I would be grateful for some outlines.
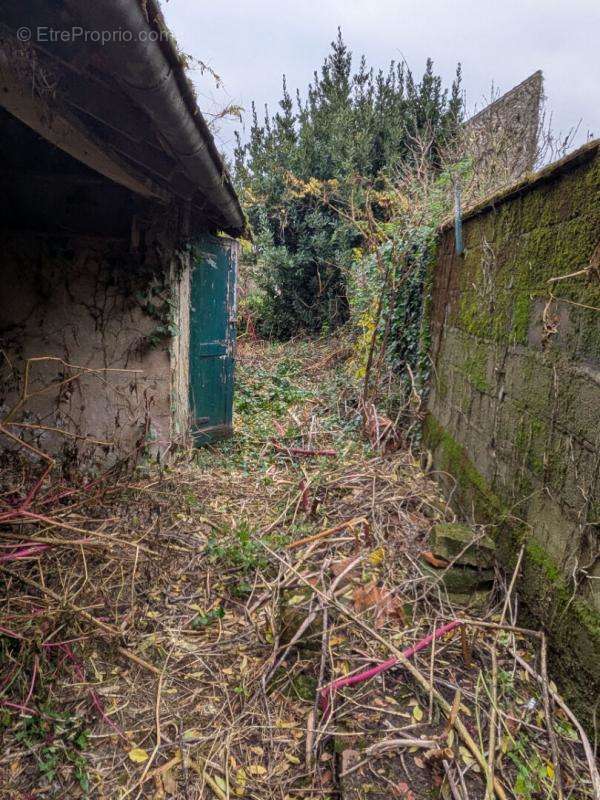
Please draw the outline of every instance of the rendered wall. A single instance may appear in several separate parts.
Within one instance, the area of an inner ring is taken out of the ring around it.
[[[0,419],[4,430],[43,452],[58,456],[65,466],[95,471],[123,457],[165,454],[174,441],[181,441],[187,430],[187,359],[188,269],[186,259],[163,247],[157,260],[154,244],[143,259],[122,242],[81,237],[57,242],[41,237],[5,235],[0,244],[0,270],[4,287],[0,295]],[[0,449],[10,447],[11,439],[6,434],[0,435]]]
[[[600,345],[600,159],[597,141],[476,209],[464,219],[465,255],[455,255],[452,228],[443,229],[432,268],[429,300],[431,383],[424,439],[433,456],[434,469],[465,516],[494,524],[502,560],[511,569],[523,542],[525,546],[522,577],[517,587],[526,613],[549,630],[555,671],[566,693],[578,698],[580,711],[589,722],[600,690]],[[552,279],[582,271],[579,275],[559,280]]]

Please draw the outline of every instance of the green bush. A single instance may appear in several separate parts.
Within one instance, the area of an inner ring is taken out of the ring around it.
[[[414,140],[425,132],[434,138],[427,157],[435,162],[443,142],[454,133],[462,112],[459,69],[451,90],[444,89],[429,60],[419,83],[404,65],[392,62],[387,72],[374,72],[362,57],[357,72],[353,72],[352,57],[339,32],[331,50],[303,98],[298,91],[294,104],[284,80],[280,110],[272,116],[267,109],[261,125],[254,105],[249,141],[243,145],[239,137],[235,155],[236,181],[254,232],[255,256],[261,266],[256,275],[261,293],[258,330],[265,335],[284,338],[300,332],[324,333],[347,321],[351,315],[348,288],[355,250],[364,240],[352,219],[340,213],[340,206],[348,206],[358,187],[365,183],[377,187],[392,179],[398,167],[412,158]],[[380,206],[375,212],[385,219],[386,209]]]

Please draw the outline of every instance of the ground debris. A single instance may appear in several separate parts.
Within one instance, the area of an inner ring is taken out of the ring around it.
[[[2,498],[8,514],[0,531],[3,552],[17,557],[2,560],[3,601],[0,610],[0,797],[185,798],[414,798],[483,798],[491,775],[497,796],[532,798],[560,796],[553,743],[558,747],[563,797],[593,798],[592,772],[579,729],[545,680],[544,638],[515,626],[515,587],[496,570],[484,607],[473,616],[470,594],[460,606],[439,576],[457,553],[440,553],[430,529],[458,522],[408,448],[383,452],[364,433],[358,394],[339,364],[349,350],[344,342],[296,342],[285,345],[255,343],[240,348],[235,440],[191,454],[144,477],[111,474],[77,488],[56,486],[47,475],[33,494],[25,470],[3,479]],[[411,658],[361,683],[344,681],[411,648]],[[421,557],[428,552],[442,563],[438,568]],[[12,512],[17,508],[35,515],[28,521]]]

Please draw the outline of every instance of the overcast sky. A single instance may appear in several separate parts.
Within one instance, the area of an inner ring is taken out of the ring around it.
[[[194,73],[202,111],[212,111],[232,102],[244,106],[247,131],[251,100],[255,100],[260,110],[266,102],[274,111],[281,94],[281,78],[285,72],[290,90],[304,89],[327,53],[339,25],[357,63],[363,52],[372,67],[386,67],[391,59],[405,59],[417,77],[421,75],[428,55],[434,60],[436,69],[448,83],[453,79],[457,61],[461,61],[468,109],[481,108],[489,97],[492,84],[503,93],[538,69],[543,69],[548,107],[553,113],[553,128],[564,133],[581,122],[576,144],[586,141],[589,133],[600,136],[600,0],[374,0],[252,0],[240,1],[162,0],[166,19],[182,50],[210,64],[223,79],[226,91],[216,92],[210,78]],[[216,139],[221,148],[231,153],[235,124],[225,124]]]

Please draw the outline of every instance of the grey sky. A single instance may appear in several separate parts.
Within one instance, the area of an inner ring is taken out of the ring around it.
[[[210,78],[194,73],[202,111],[212,111],[232,102],[245,107],[248,126],[250,103],[254,98],[260,111],[266,101],[274,111],[281,94],[281,74],[286,73],[290,89],[305,88],[314,70],[319,67],[340,24],[345,40],[357,59],[363,52],[373,67],[386,67],[391,59],[405,59],[417,77],[421,75],[427,56],[433,57],[436,70],[450,83],[458,60],[462,62],[468,109],[481,108],[489,97],[492,83],[503,93],[540,67],[544,73],[548,107],[553,113],[553,129],[563,133],[582,120],[576,144],[584,142],[590,132],[600,136],[600,0],[496,0],[370,0],[258,0],[203,3],[198,0],[163,0],[164,14],[183,51],[210,64],[222,78],[227,91],[216,92]],[[217,139],[223,150],[232,151],[234,124],[223,124]]]

